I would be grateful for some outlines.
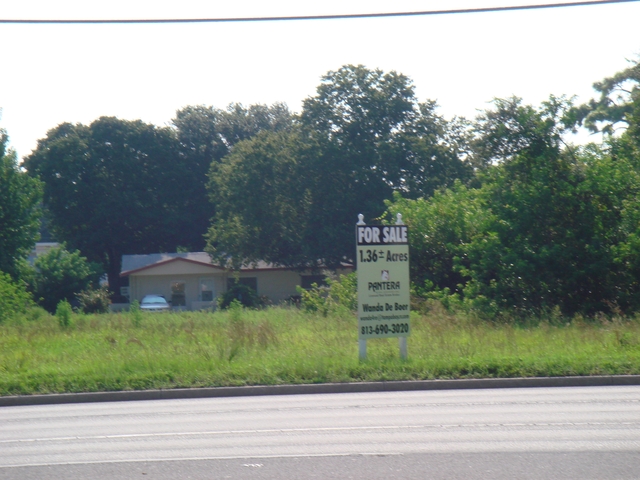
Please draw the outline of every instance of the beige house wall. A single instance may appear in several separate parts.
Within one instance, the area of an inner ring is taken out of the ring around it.
[[[257,291],[258,295],[267,297],[274,303],[278,303],[286,300],[291,296],[296,294],[296,286],[300,284],[300,274],[294,271],[280,270],[274,270],[270,271],[244,271],[239,274],[239,278],[249,278],[253,277],[257,279]],[[230,279],[234,275],[229,275]]]
[[[141,301],[144,295],[157,294],[164,296],[167,300],[171,300],[171,286],[173,282],[185,282],[186,308],[190,310],[214,307],[218,296],[227,291],[227,278],[234,278],[235,274],[221,269],[193,263],[178,261],[164,264],[135,273],[129,274],[130,301],[136,300]],[[293,270],[266,270],[245,270],[237,274],[239,278],[256,278],[258,295],[267,297],[274,303],[280,303],[297,294],[297,286],[301,285],[301,273]],[[200,287],[202,279],[210,279],[213,286],[214,302],[201,302]],[[351,270],[344,269],[337,272],[339,274],[347,274]],[[312,272],[303,272],[302,275],[308,275]]]
[[[200,283],[201,279],[209,279],[213,280],[214,289],[213,293],[214,297],[214,305],[216,297],[226,291],[226,282],[221,274],[216,275],[181,275],[177,274],[169,275],[140,275],[132,274],[130,277],[130,299],[141,301],[145,295],[154,294],[158,294],[163,296],[170,301],[172,293],[171,288],[172,283],[177,282],[184,282],[185,286],[186,308],[191,309],[202,308],[207,305],[202,305],[194,306],[193,303],[201,301],[200,292]]]
[[[299,272],[291,270],[257,270],[255,271],[243,271],[238,274],[240,278],[252,277],[257,278],[257,283],[258,295],[268,297],[273,303],[279,303],[287,300],[293,295],[297,295],[297,286],[301,286],[301,275],[311,275],[311,272]],[[335,272],[339,275],[348,274],[350,270],[342,269]],[[229,277],[233,277],[232,273]]]

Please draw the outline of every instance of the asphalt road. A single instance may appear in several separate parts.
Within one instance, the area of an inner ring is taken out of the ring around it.
[[[195,479],[228,478],[329,478],[556,479],[640,479],[640,386],[612,386],[608,387],[583,387],[356,393],[98,403],[6,407],[0,408],[0,479],[95,478]]]

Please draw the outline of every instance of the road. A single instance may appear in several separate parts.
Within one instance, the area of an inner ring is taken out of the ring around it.
[[[221,398],[10,407],[0,408],[0,479],[93,478],[197,479],[226,478],[376,478],[509,479],[515,478],[640,479],[640,387],[636,386],[429,391]]]

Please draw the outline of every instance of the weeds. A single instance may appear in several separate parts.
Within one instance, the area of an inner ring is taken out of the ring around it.
[[[56,308],[55,316],[58,321],[59,325],[63,328],[67,328],[71,326],[71,322],[72,308],[70,304],[65,300],[59,302]]]
[[[640,374],[640,321],[636,318],[586,318],[500,322],[482,322],[470,314],[454,315],[434,302],[424,307],[421,313],[412,312],[412,333],[408,340],[409,360],[400,362],[397,339],[378,339],[368,341],[368,361],[358,360],[357,321],[353,313],[306,312],[293,308],[246,309],[233,303],[228,310],[215,312],[186,312],[158,315],[146,314],[134,308],[129,312],[89,315],[72,314],[69,307],[63,305],[55,316],[39,313],[30,321],[6,322],[0,326],[0,395],[16,394],[233,385],[490,377]]]
[[[277,334],[273,326],[269,320],[265,318],[262,319],[256,318],[261,313],[254,310],[246,310],[237,300],[233,300],[230,305],[228,311],[227,340],[229,346],[226,358],[230,362],[239,355],[243,349],[251,349],[256,345],[263,349],[278,343]]]
[[[130,304],[129,311],[131,318],[132,323],[134,327],[139,328],[142,323],[142,312],[138,300],[133,300]]]
[[[90,288],[75,295],[79,303],[79,310],[85,313],[107,313],[109,308],[109,292],[107,287],[101,287],[94,289]]]
[[[346,275],[342,275],[338,278],[327,277],[327,286],[321,286],[313,284],[311,290],[305,290],[298,286],[298,291],[301,297],[301,304],[304,310],[308,312],[317,312],[325,316],[332,314],[346,315],[357,310],[357,277],[355,273]]]

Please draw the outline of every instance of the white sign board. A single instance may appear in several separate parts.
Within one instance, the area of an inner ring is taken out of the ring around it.
[[[409,311],[410,296],[408,231],[406,225],[391,225],[387,226],[358,224],[356,228],[358,288],[358,327],[360,339],[392,337],[408,337],[410,332]]]

